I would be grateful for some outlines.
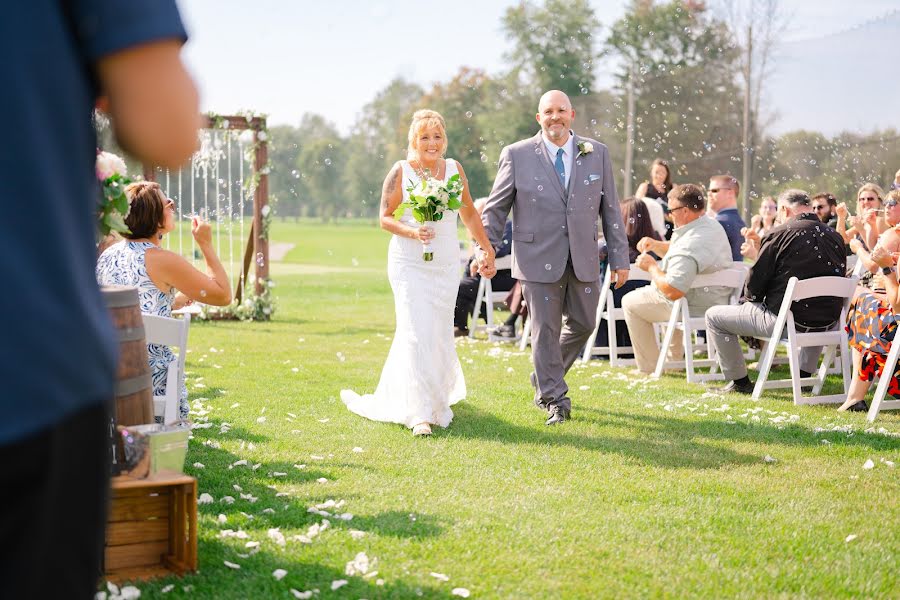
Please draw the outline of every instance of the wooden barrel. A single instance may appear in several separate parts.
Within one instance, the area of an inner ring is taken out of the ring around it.
[[[152,386],[145,335],[139,304],[137,288],[120,286],[103,286],[101,290],[114,325],[118,332],[120,351],[117,373],[115,411],[115,420],[118,425],[129,426],[154,422],[154,410],[152,392]]]

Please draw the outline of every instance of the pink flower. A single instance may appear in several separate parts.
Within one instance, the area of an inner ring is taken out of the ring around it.
[[[124,176],[127,175],[127,167],[124,161],[117,155],[107,152],[98,152],[95,165],[97,177],[101,182],[117,174]]]

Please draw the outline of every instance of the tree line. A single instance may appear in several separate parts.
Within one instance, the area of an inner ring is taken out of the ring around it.
[[[464,163],[474,198],[489,194],[500,151],[505,145],[537,133],[534,117],[541,92],[559,88],[568,94],[576,111],[575,129],[610,146],[620,194],[623,189],[626,146],[630,145],[633,156],[633,186],[646,179],[650,163],[659,156],[670,163],[674,181],[704,183],[711,175],[728,172],[741,178],[743,155],[743,100],[748,81],[752,83],[751,120],[752,202],[793,185],[812,192],[831,191],[841,200],[854,201],[856,188],[866,180],[888,185],[900,164],[900,134],[895,129],[830,135],[804,130],[771,137],[760,124],[768,115],[759,90],[772,66],[769,54],[773,22],[777,22],[778,0],[764,1],[765,12],[755,18],[769,27],[764,40],[751,51],[763,53],[759,72],[746,69],[750,54],[729,0],[712,8],[696,0],[633,0],[620,20],[603,27],[586,0],[545,0],[541,4],[525,0],[509,8],[503,16],[502,29],[512,44],[503,72],[495,74],[464,66],[450,79],[427,88],[401,78],[391,81],[362,109],[348,135],[341,135],[325,115],[307,113],[298,125],[270,127],[270,190],[279,216],[333,218],[377,216],[383,179],[393,163],[406,157],[406,136],[411,113],[426,106],[444,114],[450,154]],[[607,90],[596,87],[596,74],[599,68],[615,69],[613,85]],[[627,127],[629,89],[633,99],[633,129]]]

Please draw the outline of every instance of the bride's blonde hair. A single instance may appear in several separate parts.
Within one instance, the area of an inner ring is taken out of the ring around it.
[[[447,138],[444,119],[438,112],[428,109],[421,109],[416,111],[413,115],[408,135],[408,145],[407,160],[413,160],[417,158],[416,141],[423,131],[430,129],[437,129],[441,134],[443,141],[441,151],[441,156],[443,156],[447,148]]]

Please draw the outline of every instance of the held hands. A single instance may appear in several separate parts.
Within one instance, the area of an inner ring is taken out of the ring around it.
[[[427,243],[433,240],[435,236],[434,229],[431,227],[422,225],[415,229],[414,230],[414,237],[423,243]]]
[[[741,255],[754,261],[757,258],[759,249],[759,243],[755,240],[747,239],[741,246],[740,251]]]
[[[656,263],[655,259],[647,253],[649,251],[646,250],[636,258],[635,263],[636,266],[641,269],[649,272],[650,267],[657,264]],[[625,271],[626,275],[624,279],[627,280],[627,271]],[[648,239],[651,238],[644,238],[641,242]],[[622,286],[617,283],[617,288]],[[638,248],[640,251],[640,242]],[[622,271],[616,271],[617,274]],[[623,285],[625,281],[622,282]]]
[[[653,252],[657,249],[656,245],[657,241],[650,237],[643,237],[638,243],[636,247],[639,252],[644,253]]]
[[[894,259],[891,253],[886,248],[879,246],[874,249],[871,255],[871,259],[880,267],[890,267],[894,266]]]
[[[496,275],[495,259],[493,253],[489,254],[482,254],[478,259],[478,271],[484,278],[491,279]]]
[[[191,224],[191,231],[193,237],[199,246],[208,245],[212,243],[212,234],[210,224],[198,216],[193,216]]]

